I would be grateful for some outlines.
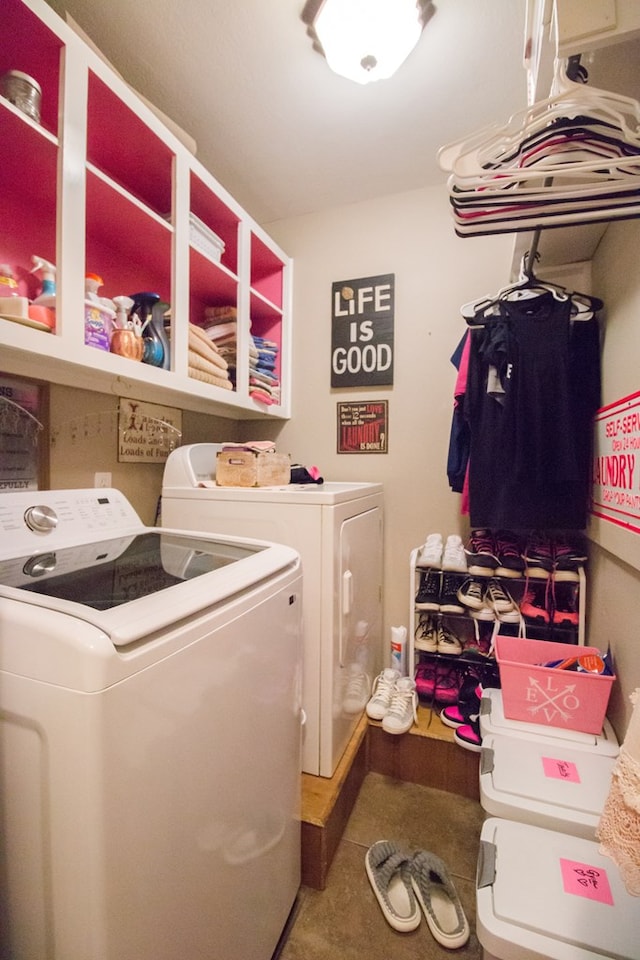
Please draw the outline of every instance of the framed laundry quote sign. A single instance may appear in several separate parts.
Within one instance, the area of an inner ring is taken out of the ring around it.
[[[337,453],[388,453],[388,400],[376,401],[346,402],[337,404]]]
[[[394,351],[394,309],[395,277],[393,273],[378,276],[334,282],[332,286],[332,322],[331,387],[355,387],[393,385]]]

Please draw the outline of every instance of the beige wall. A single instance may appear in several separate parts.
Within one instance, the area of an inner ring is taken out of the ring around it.
[[[593,544],[590,567],[591,585],[588,608],[589,638],[594,645],[611,645],[621,683],[614,686],[609,715],[619,735],[626,729],[631,711],[629,695],[640,683],[640,648],[638,638],[638,599],[640,595],[640,535],[627,533],[609,523],[593,524],[592,534],[599,542]],[[640,387],[640,275],[638,269],[638,254],[640,250],[640,222],[634,220],[609,226],[593,259],[593,291],[605,301],[602,363],[603,377],[602,403],[606,405],[638,391]]]
[[[281,431],[277,445],[301,463],[318,465],[325,479],[379,481],[384,484],[386,515],[384,581],[385,629],[383,637],[386,646],[391,625],[409,624],[409,553],[432,532],[467,534],[467,524],[459,514],[459,496],[449,491],[446,470],[455,370],[449,360],[465,329],[459,310],[464,302],[499,289],[508,279],[513,241],[511,237],[459,239],[455,234],[445,187],[403,193],[268,225],[269,232],[294,259],[294,309],[293,418]],[[330,388],[331,320],[331,286],[334,281],[395,273],[395,361],[394,386],[369,390]],[[386,398],[389,402],[389,454],[336,454],[336,405],[339,401]]]

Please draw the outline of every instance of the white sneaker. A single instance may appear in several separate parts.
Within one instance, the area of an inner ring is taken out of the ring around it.
[[[396,684],[391,703],[382,720],[382,727],[389,734],[401,734],[407,732],[417,720],[417,709],[418,697],[415,681],[410,677],[401,677]]]
[[[421,614],[418,623],[414,636],[414,647],[419,650],[430,652],[437,652],[438,646],[438,638],[435,625],[430,615]]]
[[[467,572],[467,558],[461,538],[457,535],[450,535],[446,542],[442,564],[442,569],[446,571]]]
[[[366,706],[366,713],[371,719],[378,720],[382,720],[386,714],[391,704],[395,691],[397,682],[400,678],[400,672],[392,668],[385,668],[374,680],[371,697]]]
[[[417,567],[434,568],[440,569],[441,565],[443,550],[443,542],[441,534],[437,533],[429,534],[418,556],[416,563]]]

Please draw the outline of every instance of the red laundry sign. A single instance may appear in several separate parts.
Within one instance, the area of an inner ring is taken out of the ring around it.
[[[600,409],[596,415],[595,424],[595,444],[592,477],[592,504],[591,511],[593,515],[636,533],[640,533],[640,391],[633,394]]]

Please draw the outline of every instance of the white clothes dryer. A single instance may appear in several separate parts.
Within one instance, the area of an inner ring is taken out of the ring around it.
[[[0,863],[0,955],[15,960],[211,960],[270,960],[295,899],[300,881],[300,698],[301,574],[298,554],[282,545],[144,526],[129,503],[117,489],[13,492],[0,496]]]
[[[215,485],[216,457],[220,444],[202,443],[179,447],[169,455],[164,472],[161,507],[163,524],[247,537],[256,537],[292,546],[301,556],[304,582],[303,613],[304,654],[302,703],[305,716],[303,735],[303,772],[331,778],[366,705],[373,679],[382,667],[382,631],[383,489],[380,483],[349,482],[245,488]]]

